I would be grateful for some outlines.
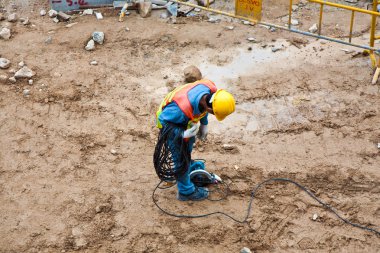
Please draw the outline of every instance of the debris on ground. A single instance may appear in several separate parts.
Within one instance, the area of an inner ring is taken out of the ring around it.
[[[5,69],[9,68],[11,63],[10,60],[9,60],[5,58],[0,58],[0,69]]]
[[[58,12],[52,9],[50,11],[49,9],[48,16],[51,18],[55,18],[57,16]]]
[[[152,2],[139,2],[137,5],[138,9],[138,13],[139,13],[141,17],[145,18],[150,16],[151,15],[152,7]]]
[[[110,151],[112,155],[117,155],[118,153],[115,149],[111,149]]]
[[[112,209],[112,205],[108,203],[104,203],[102,204],[101,204],[97,206],[96,207],[95,209],[96,213],[101,213],[101,212],[105,213],[111,211]]]
[[[94,11],[93,9],[85,9],[81,15],[83,16],[86,15],[93,15]]]
[[[15,73],[15,77],[16,79],[19,78],[30,78],[34,76],[35,74],[35,72],[30,69],[26,66],[23,67]]]
[[[33,85],[33,79],[29,79],[28,82],[29,85]]]
[[[314,213],[312,219],[312,220],[316,221],[318,217],[318,214]]]
[[[53,20],[54,23],[59,23],[59,19],[56,17],[54,17]]]
[[[302,47],[302,46],[306,46],[309,42],[307,39],[298,37],[292,37],[289,41],[291,45],[293,45],[299,49],[303,48]]]
[[[79,23],[77,22],[73,22],[75,23],[72,23],[65,25],[66,28],[70,28],[75,25]]]
[[[18,63],[18,66],[21,68],[25,66],[25,65],[24,61],[22,61]]]
[[[184,74],[185,80],[187,83],[191,83],[202,79],[202,75],[200,70],[195,66],[192,65],[187,67],[184,70]]]
[[[26,18],[20,18],[20,22],[24,25],[25,25],[25,26],[30,24],[29,18],[28,17]]]
[[[59,21],[66,22],[70,20],[71,18],[71,16],[61,11],[57,13],[57,17]]]
[[[281,46],[273,46],[271,49],[272,52],[276,52],[281,50],[284,48]]]
[[[314,33],[318,31],[318,26],[315,22],[308,30],[309,32]]]
[[[40,16],[45,16],[47,14],[46,10],[42,9],[41,11],[40,9]]]
[[[7,75],[3,74],[1,74],[0,77],[0,81],[1,83],[5,83],[8,79]]]
[[[30,94],[30,90],[28,89],[24,89],[23,91],[23,95],[26,97],[28,97]]]
[[[11,76],[8,80],[12,83],[16,83],[17,81],[15,77],[13,76],[12,78]]]
[[[85,45],[85,49],[88,51],[91,51],[95,49],[95,43],[93,39],[89,40],[86,46]]]
[[[8,28],[5,27],[1,29],[0,34],[0,39],[9,40],[11,36],[11,30]]]
[[[98,65],[98,62],[94,60],[95,61],[91,61],[90,64],[91,65]]]
[[[205,7],[207,6],[207,0],[196,0],[198,4],[199,5]],[[214,0],[209,0],[209,3],[210,5],[214,3],[216,1]]]
[[[105,36],[103,32],[95,31],[94,33],[93,31],[92,37],[93,41],[101,45],[105,42],[104,41]]]
[[[250,249],[246,247],[245,247],[241,249],[240,252],[241,253],[252,253]]]
[[[53,37],[49,36],[45,39],[45,44],[51,44],[52,42],[52,38]]]
[[[15,13],[11,13],[13,14],[9,14],[7,18],[8,22],[16,22],[18,18],[17,14]]]
[[[98,12],[95,12],[95,15],[98,20],[102,20],[103,18],[103,17],[102,13]]]
[[[225,29],[228,30],[234,30],[235,27],[233,26],[226,26]]]

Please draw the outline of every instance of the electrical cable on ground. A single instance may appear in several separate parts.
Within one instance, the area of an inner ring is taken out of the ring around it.
[[[245,218],[242,220],[237,219],[230,215],[226,213],[219,211],[204,214],[196,215],[184,215],[172,213],[166,210],[159,206],[155,198],[155,194],[158,189],[167,189],[171,187],[161,188],[160,185],[165,181],[160,181],[155,188],[152,194],[152,198],[155,205],[159,209],[164,213],[171,216],[179,218],[199,218],[206,217],[219,214],[220,215],[225,216],[229,218],[238,223],[246,223],[249,217],[252,210],[252,204],[256,194],[259,189],[263,186],[272,182],[284,182],[293,184],[305,192],[316,201],[324,207],[333,213],[341,220],[345,223],[358,228],[374,233],[380,237],[380,231],[360,224],[354,223],[347,219],[343,217],[332,207],[314,195],[312,192],[302,185],[290,179],[286,178],[270,178],[258,184],[253,190],[251,194]],[[219,201],[225,198],[226,196],[219,199],[213,201]],[[228,186],[227,189],[228,192]]]

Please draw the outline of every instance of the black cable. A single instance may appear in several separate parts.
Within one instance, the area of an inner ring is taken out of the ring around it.
[[[160,186],[163,181],[159,182],[155,188],[152,194],[152,198],[155,205],[159,209],[164,213],[171,216],[179,218],[200,218],[218,214],[229,218],[238,223],[246,223],[250,215],[254,198],[256,193],[262,186],[271,182],[278,181],[284,182],[291,183],[295,185],[299,188],[307,193],[311,197],[319,203],[324,207],[336,215],[340,219],[344,222],[352,226],[375,233],[376,235],[380,236],[380,232],[377,230],[360,224],[354,223],[343,217],[332,207],[324,202],[318,198],[310,191],[305,187],[298,183],[290,179],[286,178],[270,178],[260,183],[255,187],[251,193],[251,196],[249,201],[246,215],[243,220],[239,220],[226,213],[218,211],[204,214],[196,215],[184,215],[172,213],[167,211],[160,207],[155,199],[155,194],[157,190]]]

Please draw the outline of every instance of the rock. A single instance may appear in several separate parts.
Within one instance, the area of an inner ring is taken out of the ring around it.
[[[198,5],[202,6],[206,6],[207,4],[207,0],[197,0]],[[209,0],[209,3],[210,5],[216,1],[214,0]]]
[[[141,17],[145,18],[150,16],[151,15],[152,7],[152,3],[150,2],[140,2],[138,5],[138,11]]]
[[[50,36],[45,40],[45,44],[51,44],[52,42],[52,37]]]
[[[244,25],[248,25],[252,24],[248,21],[244,20],[242,21]]]
[[[185,80],[187,83],[191,83],[202,79],[202,75],[200,70],[196,67],[192,65],[187,67],[184,70],[184,74]]]
[[[31,78],[29,81],[28,79],[28,84],[31,85],[33,85],[33,80]]]
[[[226,26],[225,29],[228,30],[234,30],[235,27],[233,26]]]
[[[380,149],[380,143],[378,143],[377,146],[378,149]]]
[[[85,15],[93,15],[94,12],[93,9],[85,9],[82,14],[82,16]]]
[[[24,67],[25,65],[26,64],[22,61],[20,62],[19,62],[18,66],[20,67]]]
[[[245,247],[241,249],[240,252],[241,253],[251,253],[251,250],[249,248]]]
[[[10,77],[8,80],[12,83],[16,83],[17,81],[15,77]]]
[[[11,36],[11,32],[10,29],[6,28],[3,28],[0,32],[0,38],[5,40],[9,40]]]
[[[57,15],[57,17],[60,21],[65,22],[69,21],[71,18],[71,16],[61,11],[59,11]]]
[[[126,26],[125,31],[130,31],[130,29],[131,28],[127,27]]]
[[[56,17],[54,18],[53,19],[54,24],[55,23],[59,23],[59,19]]]
[[[214,16],[210,16],[208,20],[208,22],[213,23],[218,23],[222,20],[219,18]]]
[[[5,69],[9,68],[11,63],[8,59],[4,58],[0,58],[0,69]]]
[[[57,16],[58,12],[54,10],[51,9],[51,11],[50,9],[48,13],[49,17],[54,18]]]
[[[5,19],[4,14],[0,12],[0,21],[6,20]]]
[[[15,78],[30,78],[34,76],[35,74],[36,73],[27,67],[25,66],[20,69],[20,70],[15,73]]]
[[[312,220],[316,221],[318,217],[318,214],[314,213],[316,214],[313,214]]]
[[[316,23],[312,25],[308,30],[309,32],[314,33],[318,31],[318,26]]]
[[[276,52],[282,49],[282,47],[272,47],[271,51],[274,52]]]
[[[95,31],[94,33],[93,31],[92,37],[94,42],[97,42],[99,44],[103,44],[104,42],[104,40],[105,36],[103,32],[101,32]]]
[[[7,75],[0,75],[0,83],[5,83],[8,79]]]
[[[237,150],[237,147],[234,145],[227,144],[223,144],[222,147],[223,149],[228,151]]]
[[[21,23],[24,25],[29,25],[30,23],[28,16],[26,19],[23,19],[25,20]]]
[[[30,94],[30,90],[28,89],[24,89],[23,91],[23,95],[26,97],[28,97]]]
[[[271,32],[275,32],[277,29],[274,27],[270,27],[269,31]]]
[[[97,61],[93,60],[95,61],[92,61],[91,60],[90,65],[98,65]]]
[[[292,5],[292,11],[297,11],[299,7],[298,5]]]
[[[246,39],[250,42],[257,43],[258,41],[253,37],[249,37]]]
[[[16,70],[15,69],[11,69],[10,68],[9,73],[14,75],[16,72]]]
[[[85,48],[87,51],[91,51],[95,49],[95,44],[94,40],[91,39],[87,44]]]
[[[101,204],[97,206],[96,207],[95,209],[96,213],[104,212],[108,212],[112,210],[112,205],[109,203],[104,203],[102,204]]]
[[[117,155],[117,151],[113,149],[110,150],[111,154],[116,155]]]
[[[15,13],[11,13],[13,14],[9,14],[7,18],[8,22],[16,22],[18,18],[17,14]]]
[[[291,25],[296,26],[300,25],[299,24],[299,21],[295,19],[291,19]]]
[[[352,3],[353,4],[358,3],[358,0],[345,0],[345,2]]]
[[[47,14],[46,10],[42,9],[41,11],[40,9],[40,16],[45,16]]]

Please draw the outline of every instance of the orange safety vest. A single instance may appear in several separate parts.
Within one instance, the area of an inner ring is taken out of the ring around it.
[[[215,93],[217,90],[216,85],[212,81],[208,80],[202,80],[187,84],[186,85],[180,86],[175,89],[166,96],[160,105],[158,110],[156,114],[156,125],[158,128],[162,128],[161,122],[158,119],[164,108],[170,103],[174,101],[185,115],[188,119],[189,117],[188,128],[191,123],[197,123],[208,113],[206,111],[198,115],[194,115],[194,111],[188,97],[188,93],[190,90],[198,85],[205,85],[210,89],[211,93]]]

